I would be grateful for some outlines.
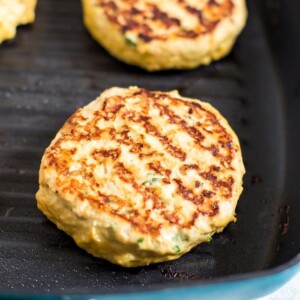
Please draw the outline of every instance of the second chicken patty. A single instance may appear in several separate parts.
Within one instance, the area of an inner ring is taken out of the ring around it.
[[[206,0],[200,1],[178,0],[135,0],[131,1],[125,0],[82,0],[84,16],[84,22],[91,35],[113,55],[126,63],[136,65],[151,71],[167,69],[187,69],[207,64],[224,56],[229,53],[235,41],[245,24],[247,14],[245,0]]]

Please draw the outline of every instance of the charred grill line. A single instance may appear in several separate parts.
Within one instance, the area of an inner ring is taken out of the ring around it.
[[[193,202],[196,205],[202,204],[204,200],[203,196],[195,195],[192,190],[187,188],[183,185],[181,180],[177,179],[173,179],[174,182],[176,182],[178,189],[177,188],[178,194],[179,194],[186,200]]]
[[[130,223],[134,227],[138,228],[142,233],[147,233],[158,234],[159,230],[161,226],[159,223],[154,224],[153,222],[147,222],[150,212],[150,211],[145,210],[146,216],[141,215],[137,209],[132,209],[127,213],[123,213],[118,209],[114,209],[108,204],[112,201],[120,203],[126,203],[126,199],[121,199],[116,196],[107,195],[99,192],[98,194],[100,201],[96,200],[91,197],[87,197],[92,204],[102,210],[112,214]],[[119,207],[123,207],[120,204]]]
[[[208,0],[208,1],[205,8],[201,10],[195,8],[189,5],[183,0],[178,0],[178,4],[179,2],[183,7],[186,10],[191,14],[197,17],[202,27],[200,30],[200,33],[209,33],[213,31],[221,20],[231,14],[234,7],[234,5],[231,0],[226,0],[219,4],[213,0]],[[204,15],[209,14],[211,18],[216,18],[216,20],[212,21],[210,20]]]
[[[150,169],[161,175],[165,176],[165,179],[164,177],[163,181],[168,184],[170,183],[170,179],[171,171],[168,169],[162,167],[160,162],[158,161],[154,161],[148,164],[148,165]]]
[[[142,123],[147,133],[158,138],[159,141],[164,145],[166,150],[174,157],[180,159],[178,160],[184,161],[186,158],[186,153],[178,147],[172,145],[171,140],[166,136],[160,133],[158,129],[149,121],[150,118],[146,116],[141,116],[135,121],[141,123]]]
[[[229,198],[232,196],[232,188],[234,181],[232,177],[230,176],[226,181],[222,180],[218,180],[217,176],[211,171],[207,172],[202,172],[201,171],[200,176],[206,180],[211,182],[213,186],[214,187],[223,190],[222,196],[223,196],[228,199]]]
[[[150,189],[139,184],[135,181],[134,177],[130,171],[121,163],[117,163],[114,167],[119,178],[123,180],[130,185],[136,190],[138,194],[142,195],[144,202],[144,209],[147,201],[152,201],[153,205],[153,209],[157,209],[162,210],[165,206],[165,205],[156,194],[154,189]],[[153,219],[152,221],[147,218],[143,218],[139,213],[133,219],[126,216],[127,221],[131,222],[133,225],[138,227],[142,232],[146,232],[144,227],[146,227],[149,231],[153,233],[158,231],[161,225],[159,223],[155,223],[155,226],[153,226]],[[164,219],[171,223],[169,219]]]
[[[121,129],[122,130],[117,132],[114,128],[110,128],[109,131],[111,137],[119,143],[127,146],[131,146],[130,148],[130,152],[138,155],[140,159],[147,156],[152,157],[155,155],[161,157],[165,155],[151,148],[149,144],[145,142],[144,137],[143,135],[140,135],[137,142],[133,141],[133,139],[129,136],[130,128],[127,126],[123,126],[125,127]]]
[[[168,116],[170,122],[179,126],[193,138],[197,144],[200,144],[202,140],[203,142],[204,137],[195,127],[191,126],[188,125],[186,121],[185,121],[174,113],[169,110],[166,106],[155,103],[155,105],[160,111],[162,116],[162,114],[164,114]]]
[[[119,156],[121,152],[121,150],[119,149],[111,149],[107,150],[99,149],[95,149],[91,154],[95,159],[96,161],[98,156],[106,158],[110,157],[111,158],[114,160],[116,160]]]
[[[158,20],[163,25],[167,28],[169,28],[173,26],[177,26],[179,27],[181,25],[179,20],[176,18],[168,16],[168,14],[158,9],[155,5],[151,5],[152,17],[153,20]]]

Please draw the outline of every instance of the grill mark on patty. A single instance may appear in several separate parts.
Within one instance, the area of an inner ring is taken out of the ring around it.
[[[137,139],[138,141],[139,142],[135,142],[129,135],[131,129],[127,126],[124,126],[121,130],[117,132],[115,128],[109,128],[109,132],[112,138],[113,139],[117,141],[119,143],[128,146],[130,146],[130,153],[137,154],[139,157],[141,159],[145,157],[162,157],[165,155],[151,148],[149,144],[145,142],[144,137],[143,135],[139,135]]]
[[[210,32],[214,30],[216,26],[223,18],[228,16],[231,14],[234,7],[232,0],[225,0],[221,2],[223,3],[219,3],[214,0],[208,0],[205,7],[201,10],[187,4],[186,1],[182,0],[178,0],[178,3],[186,10],[191,14],[197,17],[199,21],[199,22],[204,28],[205,32]]]
[[[217,134],[218,136],[217,142],[220,147],[225,151],[226,151],[226,155],[222,155],[216,145],[204,146],[202,145],[203,148],[210,151],[214,156],[220,158],[220,163],[225,167],[234,170],[231,164],[233,159],[233,155],[237,152],[237,149],[232,147],[232,138],[223,125],[221,125],[216,116],[211,112],[205,109],[198,103],[190,102],[186,104],[189,106],[195,107],[201,110],[206,113],[206,124],[197,124],[202,126],[200,127],[205,129],[206,125],[214,127],[211,131],[206,131],[207,133],[212,134]]]
[[[180,0],[178,1],[183,7],[183,8],[191,14],[197,17],[199,21],[199,23],[203,26],[199,27],[202,29],[200,29],[202,33],[208,33],[214,30],[217,25],[220,21],[220,20],[213,21],[213,22],[204,17],[203,10],[200,10],[193,7],[187,4],[186,4],[184,0]],[[208,7],[211,5],[207,5]]]
[[[202,204],[204,200],[202,196],[196,195],[194,194],[192,190],[184,186],[181,180],[179,179],[173,179],[173,180],[177,185],[178,188],[177,189],[178,194],[180,194],[184,199],[192,202],[196,205],[198,205]]]
[[[141,213],[138,209],[131,208],[130,211],[122,212],[121,210],[124,204],[126,205],[126,199],[122,199],[116,196],[109,195],[99,192],[98,196],[100,200],[96,200],[92,197],[87,197],[82,195],[89,200],[91,204],[98,208],[114,215],[126,221],[131,224],[134,228],[138,229],[140,232],[145,234],[150,233],[154,235],[158,234],[161,226],[161,224],[156,222],[151,221],[149,217],[151,210],[144,210],[144,215],[141,215]],[[111,200],[121,204],[119,209],[114,209],[109,205]]]
[[[166,177],[162,181],[168,184],[170,183],[170,178],[171,172],[170,170],[163,167],[159,161],[154,161],[150,163],[148,163],[149,168],[154,171],[158,174],[159,174]]]
[[[200,181],[196,180],[195,183],[195,188],[199,188],[201,185]]]
[[[211,210],[209,214],[210,217],[212,217],[218,214],[219,212],[219,206],[217,202],[216,201],[211,205],[210,209],[211,207]]]
[[[166,136],[159,132],[159,131],[149,120],[150,118],[146,116],[140,116],[137,120],[137,122],[141,123],[145,129],[147,133],[158,138],[158,139],[165,148],[172,156],[177,158],[183,161],[186,159],[186,153],[178,147],[173,145],[172,144],[171,140]]]
[[[234,7],[232,0],[223,0],[221,4],[213,0],[208,0],[201,9],[189,5],[183,0],[177,0],[177,5],[182,7],[189,15],[195,16],[198,20],[197,26],[193,29],[188,30],[182,27],[179,19],[170,15],[169,12],[162,11],[157,5],[148,2],[144,2],[144,8],[139,8],[137,4],[141,2],[137,0],[128,1],[124,1],[119,5],[114,2],[116,1],[98,0],[97,5],[101,7],[108,20],[116,26],[125,36],[127,32],[134,32],[139,39],[146,43],[150,42],[153,40],[167,40],[169,36],[175,36],[190,39],[194,39],[202,35],[211,33],[221,21],[231,15]],[[162,26],[165,30],[162,34],[160,30],[156,31],[155,26],[161,28]],[[145,19],[149,23],[145,24]]]
[[[185,121],[170,110],[165,106],[157,103],[153,104],[160,110],[161,115],[165,115],[168,116],[170,123],[175,124],[179,126],[193,138],[196,144],[201,144],[202,140],[203,142],[204,136],[193,126],[189,126],[186,121]]]
[[[217,176],[211,171],[207,171],[209,172],[202,172],[201,171],[200,176],[206,180],[211,182],[213,186],[214,187],[219,189],[220,191],[221,189],[222,196],[228,199],[229,198],[232,196],[232,188],[234,181],[234,180],[231,175],[225,180],[218,180]]]
[[[218,2],[215,1],[217,0],[208,0],[208,1],[207,5],[210,6],[219,6]]]
[[[212,191],[204,190],[202,192],[202,196],[208,198],[212,198],[216,193]]]
[[[148,201],[152,201],[153,207],[155,209],[160,209],[164,207],[165,207],[165,205],[158,195],[156,195],[155,190],[152,189],[139,184],[135,181],[135,177],[132,175],[131,171],[126,168],[123,163],[116,163],[114,167],[115,170],[120,179],[124,180],[125,182],[129,184],[135,189],[137,193],[143,196],[145,208],[146,206],[146,202]]]
[[[163,211],[162,213],[165,219],[169,221],[170,224],[178,224],[179,222],[179,218],[175,213],[171,213],[166,211]]]
[[[161,210],[161,209],[165,208],[165,205],[163,201],[156,195],[155,190],[148,188],[138,184],[135,180],[135,178],[129,170],[125,167],[123,163],[118,163],[113,167],[116,171],[116,175],[134,188],[139,195],[142,195],[144,203],[144,207],[147,207],[147,202],[151,201],[152,205],[152,208]],[[143,228],[143,222],[145,222],[146,221],[142,218],[139,222],[139,218],[135,217],[135,220],[129,219],[127,220],[129,221],[134,225],[138,226],[139,228]]]
[[[157,6],[153,5],[151,5],[152,17],[153,20],[158,20],[163,25],[167,28],[169,28],[173,26],[179,26],[181,25],[180,20],[179,20],[176,18],[168,16],[168,14],[158,9]]]
[[[142,195],[144,200],[144,206],[146,207],[146,201],[152,201],[153,205],[153,209],[164,209],[166,205],[159,198],[152,189],[147,188],[141,189],[141,186],[138,185],[134,179],[131,172],[121,163],[118,163],[115,165],[116,173],[119,177],[127,183],[132,185],[138,193]],[[193,191],[185,187],[180,180],[174,179],[178,186],[179,192],[183,197],[184,199],[192,202],[196,205],[202,204],[204,200],[203,196],[199,197],[198,195],[193,194]],[[198,214],[213,216],[217,213],[217,206],[216,202],[209,205],[213,210],[208,212],[198,209],[196,213],[195,211],[191,220],[184,223],[180,224],[183,227],[187,228],[194,225],[194,223],[198,216]],[[170,212],[162,210],[161,213],[165,220],[172,224],[179,224],[179,217],[177,216],[176,212]],[[142,232],[146,233],[143,222],[146,220],[142,219],[140,222],[136,215],[133,221],[133,218],[125,217],[132,225],[138,227]],[[213,196],[213,192],[209,193],[209,191],[206,191],[206,198],[210,198],[208,194]],[[116,210],[118,216],[123,217],[123,215]],[[153,233],[158,233],[153,230],[150,231]],[[153,226],[153,223],[148,226]],[[155,228],[159,228],[157,225]]]
[[[114,160],[116,160],[119,156],[121,152],[121,150],[119,149],[111,149],[107,150],[99,149],[94,149],[91,154],[94,158],[96,160],[98,160],[98,157],[108,158],[109,157],[113,159]]]
[[[188,170],[199,170],[199,166],[196,164],[185,164],[183,165],[179,168],[180,172],[184,175],[186,175]]]
[[[192,221],[192,226],[200,213],[202,215],[207,215],[211,217],[216,215],[217,214],[219,210],[218,204],[215,200],[212,204],[210,199],[213,196],[214,192],[210,192],[211,197],[208,197],[207,195],[210,191],[206,191],[206,196],[202,193],[201,195],[195,195],[192,190],[188,188],[183,185],[181,180],[177,179],[173,179],[174,183],[175,181],[177,185],[177,191],[185,200],[190,201],[195,204],[198,208],[196,213],[194,213]],[[208,205],[210,209],[208,210],[204,210],[199,208],[199,205],[203,204],[204,202]],[[182,226],[191,226],[189,222],[189,225],[186,224]],[[206,200],[203,199],[206,198]]]

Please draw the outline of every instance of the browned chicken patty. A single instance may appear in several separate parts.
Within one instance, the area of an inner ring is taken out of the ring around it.
[[[176,91],[168,92],[150,91],[134,87],[126,89],[120,88],[112,88],[102,93],[100,97],[82,109],[78,109],[63,126],[44,154],[40,170],[40,188],[37,194],[38,206],[57,226],[72,236],[78,245],[94,255],[124,266],[136,266],[178,258],[199,243],[210,240],[213,233],[221,231],[231,221],[235,220],[235,208],[242,189],[242,180],[244,168],[238,139],[224,118],[209,104],[193,99],[183,98]]]
[[[247,14],[245,0],[204,0],[200,1],[186,0],[97,0],[82,0],[84,12],[84,21],[87,28],[95,39],[99,42],[114,56],[128,63],[137,65],[150,71],[174,68],[192,68],[202,64],[206,64],[227,54],[231,49],[237,36],[245,25]]]

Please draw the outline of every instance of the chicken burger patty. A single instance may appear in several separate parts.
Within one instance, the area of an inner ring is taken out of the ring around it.
[[[235,41],[245,24],[247,14],[245,0],[204,0],[200,1],[182,0],[82,0],[85,25],[94,38],[115,57],[129,64],[136,65],[151,71],[166,69],[187,69],[208,64],[213,60],[217,60],[229,53]]]
[[[71,236],[79,246],[95,256],[126,267],[132,267],[176,259],[200,243],[209,241],[214,233],[222,231],[228,223],[235,220],[235,209],[242,190],[242,178],[245,171],[238,139],[226,120],[210,104],[194,99],[183,98],[175,91],[168,92],[150,91],[136,87],[124,88],[114,87],[103,92],[97,99],[73,114],[60,130],[44,154],[40,168],[39,189],[37,196],[37,203],[40,210],[61,229]]]

